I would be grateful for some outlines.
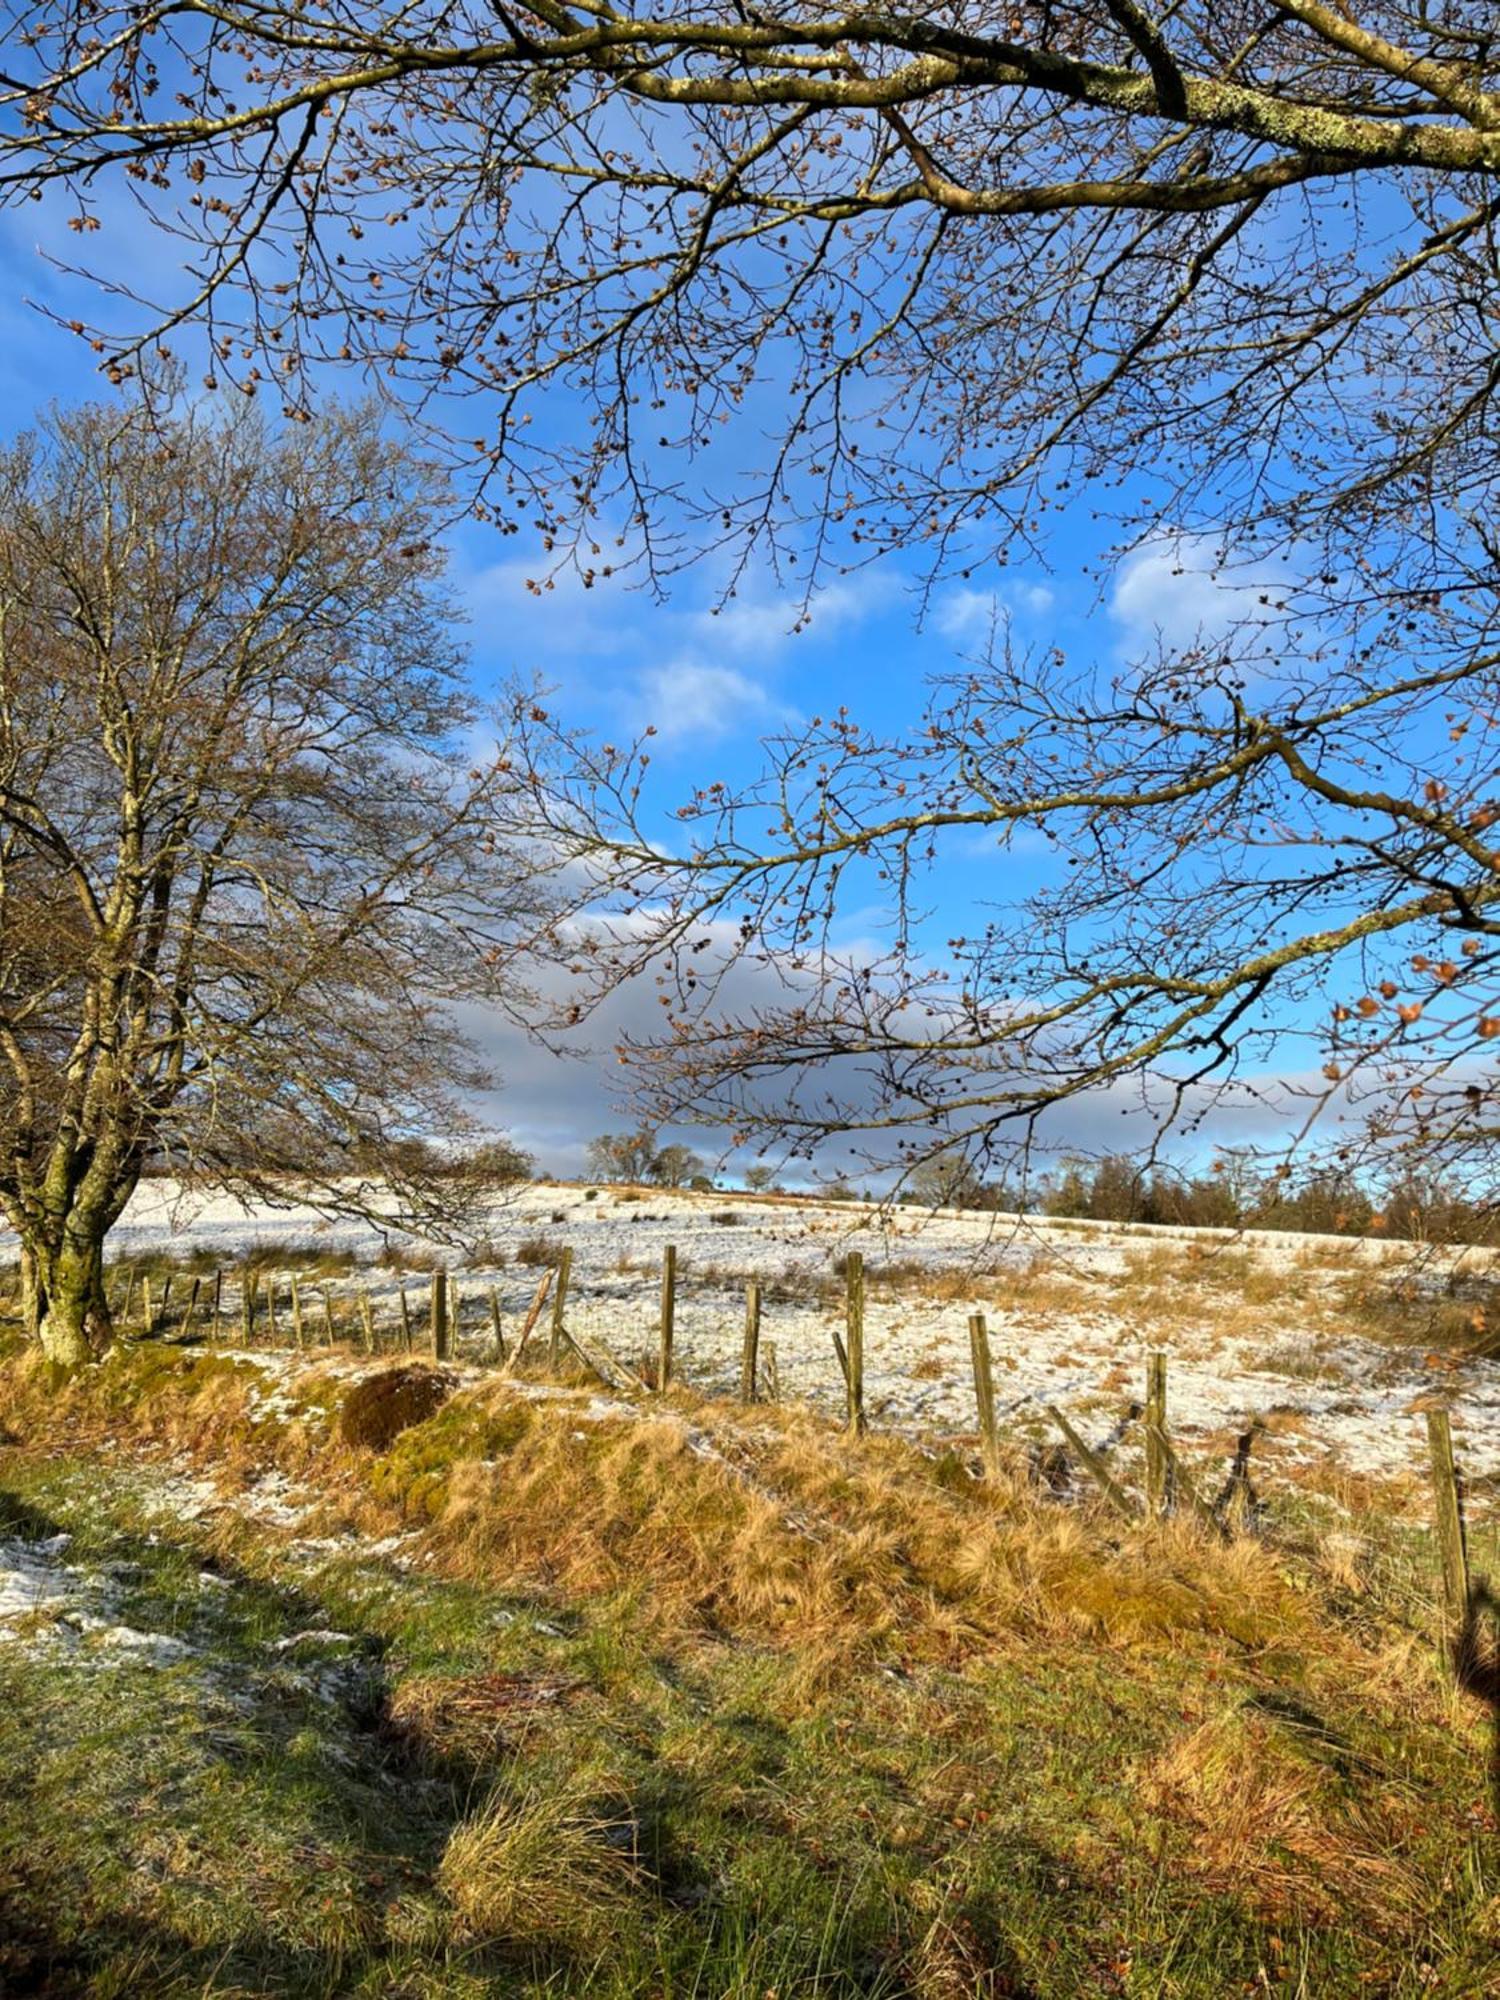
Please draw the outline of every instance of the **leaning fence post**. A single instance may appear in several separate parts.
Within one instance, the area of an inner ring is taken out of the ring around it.
[[[564,1337],[564,1317],[573,1254],[570,1247],[564,1247],[559,1258],[552,1308],[549,1351],[549,1368],[555,1372],[561,1365]]]
[[[406,1289],[403,1283],[399,1288],[402,1333],[405,1352],[410,1353],[413,1347],[413,1334],[410,1308]]]
[[[656,1388],[664,1392],[670,1383],[672,1371],[675,1316],[676,1268],[676,1246],[668,1244],[664,1249],[661,1284],[659,1330],[659,1349]]]
[[[846,1332],[848,1430],[851,1437],[861,1436],[866,1428],[864,1401],[864,1273],[862,1254],[852,1250],[846,1256]]]
[[[430,1283],[429,1331],[433,1358],[440,1361],[448,1359],[449,1350],[448,1301],[446,1273],[439,1270],[433,1272]]]
[[[977,1312],[970,1315],[968,1321],[975,1389],[985,1470],[989,1477],[996,1478],[1000,1468],[999,1440],[996,1418],[992,1363],[985,1316]]]
[[[1452,1442],[1450,1414],[1446,1409],[1431,1409],[1425,1414],[1435,1502],[1437,1535],[1442,1569],[1445,1608],[1450,1635],[1462,1630],[1471,1602],[1465,1535],[1459,1487]]]
[[[1113,1478],[1100,1455],[1094,1452],[1055,1406],[1047,1405],[1047,1412],[1059,1428],[1074,1451],[1082,1467],[1097,1484],[1117,1513],[1127,1520],[1135,1518],[1135,1511],[1128,1496]]]
[[[222,1268],[216,1268],[214,1278],[211,1339],[217,1345],[221,1338],[222,1293],[223,1277]]]
[[[741,1401],[754,1404],[758,1399],[758,1359],[761,1313],[761,1291],[759,1283],[751,1281],[746,1287],[746,1314],[741,1369],[740,1391]]]
[[[191,1335],[197,1311],[202,1284],[201,1276],[195,1276],[191,1285],[189,1299],[183,1322],[182,1331],[185,1339]]]
[[[1168,1459],[1166,1447],[1166,1356],[1158,1350],[1148,1356],[1145,1412],[1146,1490],[1148,1513],[1159,1518],[1166,1510],[1168,1495]]]

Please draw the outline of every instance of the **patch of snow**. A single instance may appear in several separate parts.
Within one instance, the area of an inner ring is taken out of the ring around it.
[[[468,1363],[453,1370],[464,1382],[492,1377],[491,1291],[512,1341],[537,1287],[538,1269],[515,1261],[521,1242],[540,1235],[573,1250],[569,1327],[631,1364],[654,1349],[662,1250],[674,1244],[680,1273],[674,1346],[681,1378],[711,1395],[737,1393],[746,1281],[763,1284],[762,1353],[774,1342],[783,1396],[841,1414],[844,1393],[831,1338],[842,1308],[819,1295],[846,1250],[860,1249],[872,1275],[885,1260],[919,1265],[935,1282],[866,1295],[866,1399],[871,1419],[917,1437],[974,1433],[968,1326],[971,1304],[939,1281],[960,1274],[1018,1274],[1043,1261],[1048,1275],[1076,1281],[1076,1294],[1029,1312],[1021,1304],[989,1312],[998,1405],[1012,1430],[1043,1431],[1051,1403],[1095,1437],[1145,1388],[1142,1342],[1111,1309],[1111,1282],[1144,1247],[1177,1244],[1250,1253],[1260,1266],[1288,1270],[1308,1248],[1334,1246],[1345,1271],[1409,1257],[1412,1246],[1268,1232],[1201,1231],[953,1211],[881,1210],[858,1203],[660,1191],[640,1196],[613,1187],[529,1186],[496,1202],[481,1223],[491,1262],[454,1271],[462,1304],[456,1344]],[[1170,1426],[1192,1451],[1221,1453],[1235,1432],[1267,1419],[1255,1450],[1290,1464],[1385,1477],[1422,1473],[1426,1451],[1422,1409],[1435,1395],[1451,1409],[1456,1445],[1474,1472],[1500,1457],[1500,1363],[1448,1359],[1362,1337],[1357,1321],[1333,1335],[1271,1306],[1255,1339],[1219,1331],[1208,1299],[1200,1322],[1176,1322],[1155,1342],[1168,1354]],[[246,1252],[319,1248],[365,1259],[358,1272],[306,1279],[307,1300],[326,1290],[348,1302],[363,1287],[384,1330],[396,1326],[403,1283],[416,1320],[427,1277],[378,1264],[388,1246],[451,1263],[451,1250],[358,1220],[329,1221],[304,1205],[245,1207],[232,1197],[189,1195],[165,1180],[139,1187],[112,1239],[111,1255],[206,1252],[229,1261]],[[234,1347],[221,1350],[260,1372],[251,1413],[263,1422],[300,1415],[294,1379],[311,1364],[345,1379],[390,1363],[337,1352],[306,1355]],[[315,1502],[264,1483],[239,1505],[258,1518],[290,1528]],[[636,1416],[638,1403],[603,1394],[563,1405],[576,1420],[605,1421]],[[547,1385],[511,1381],[510,1393],[540,1400],[568,1395]],[[1443,1253],[1470,1268],[1493,1268],[1493,1252]],[[211,1489],[186,1501],[205,1511],[226,1503]],[[307,1326],[315,1339],[320,1315],[309,1304]]]

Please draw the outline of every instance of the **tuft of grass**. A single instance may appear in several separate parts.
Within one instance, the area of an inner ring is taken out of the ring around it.
[[[572,1783],[545,1791],[529,1789],[516,1796],[503,1786],[450,1833],[437,1870],[437,1886],[457,1913],[467,1936],[522,1947],[563,1945],[575,1953],[602,1954],[620,1927],[639,1877],[631,1822],[600,1814],[584,1788]]]
[[[560,1260],[563,1246],[555,1239],[542,1235],[535,1235],[523,1238],[514,1251],[514,1260],[519,1266],[538,1267],[557,1264]]]

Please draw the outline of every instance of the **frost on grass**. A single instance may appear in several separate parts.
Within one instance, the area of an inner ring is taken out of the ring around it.
[[[0,1538],[0,1643],[18,1644],[30,1653],[60,1654],[100,1664],[123,1662],[164,1666],[179,1664],[193,1656],[194,1647],[170,1634],[140,1630],[120,1621],[116,1614],[118,1592],[107,1576],[68,1563],[64,1557],[73,1537],[62,1533],[41,1539]]]
[[[555,1186],[528,1188],[495,1204],[472,1265],[446,1248],[295,1206],[244,1208],[230,1197],[192,1198],[165,1181],[138,1189],[111,1243],[120,1264],[143,1255],[295,1261],[317,1251],[360,1260],[359,1269],[330,1269],[307,1286],[331,1293],[348,1323],[360,1288],[387,1332],[398,1326],[403,1285],[418,1325],[429,1266],[449,1266],[461,1294],[453,1372],[467,1382],[493,1361],[492,1296],[513,1341],[537,1285],[536,1247],[573,1250],[568,1325],[637,1368],[654,1352],[662,1251],[677,1248],[676,1370],[684,1384],[712,1395],[737,1393],[746,1281],[763,1286],[762,1353],[774,1343],[783,1396],[839,1415],[844,1397],[831,1335],[841,1316],[839,1262],[851,1248],[863,1253],[867,1274],[865,1403],[872,1423],[913,1436],[973,1432],[968,1314],[988,1314],[1001,1419],[1010,1432],[1050,1437],[1045,1411],[1053,1403],[1093,1435],[1142,1391],[1147,1347],[1168,1353],[1170,1425],[1190,1449],[1219,1455],[1253,1422],[1265,1425],[1256,1449],[1293,1476],[1420,1479],[1425,1461],[1424,1410],[1434,1398],[1451,1407],[1459,1456],[1477,1471],[1500,1456],[1500,1363],[1376,1328],[1358,1286],[1410,1257],[1410,1247],[1278,1234],[1151,1229],[957,1212],[881,1211],[861,1205],[736,1197],[734,1227],[723,1224],[723,1196]],[[251,1423],[320,1422],[294,1387],[308,1357],[232,1349],[260,1373],[250,1406]],[[317,1357],[320,1371],[356,1378],[367,1362],[340,1350]],[[1443,1303],[1441,1256],[1423,1281]],[[592,1415],[626,1413],[633,1406],[600,1398]]]

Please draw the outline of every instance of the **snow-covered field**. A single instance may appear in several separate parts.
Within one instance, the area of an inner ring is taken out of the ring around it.
[[[573,1253],[568,1324],[634,1367],[654,1348],[663,1249],[676,1245],[679,1273],[675,1350],[679,1377],[705,1393],[733,1392],[738,1380],[746,1280],[763,1284],[762,1343],[774,1345],[783,1396],[840,1409],[843,1389],[831,1332],[842,1320],[835,1269],[848,1249],[861,1250],[867,1267],[866,1404],[872,1425],[935,1434],[974,1430],[968,1315],[982,1309],[988,1317],[1001,1416],[1006,1426],[1039,1432],[1053,1403],[1098,1437],[1142,1391],[1147,1348],[1168,1353],[1170,1427],[1208,1463],[1255,1419],[1265,1423],[1253,1455],[1267,1478],[1280,1468],[1398,1478],[1423,1470],[1426,1408],[1435,1399],[1451,1406],[1458,1455],[1472,1481],[1500,1471],[1500,1364],[1371,1337],[1335,1288],[1351,1274],[1408,1253],[1401,1247],[1275,1234],[1223,1235],[941,1212],[879,1211],[801,1199],[534,1185],[493,1206],[471,1263],[441,1246],[390,1238],[407,1255],[426,1251],[455,1270],[465,1302],[459,1351],[476,1360],[490,1352],[489,1290],[497,1291],[509,1337],[537,1286],[538,1266],[515,1259],[569,1246]],[[150,1252],[234,1258],[249,1250],[350,1251],[371,1267],[331,1281],[335,1291],[365,1284],[384,1323],[394,1321],[402,1282],[417,1310],[425,1277],[382,1264],[388,1238],[369,1222],[325,1219],[306,1207],[244,1209],[231,1199],[185,1197],[169,1182],[140,1189],[110,1243],[117,1263]],[[1253,1290],[1203,1280],[1217,1256],[1260,1276]],[[1172,1308],[1142,1322],[1142,1257],[1154,1260],[1149,1281]]]

